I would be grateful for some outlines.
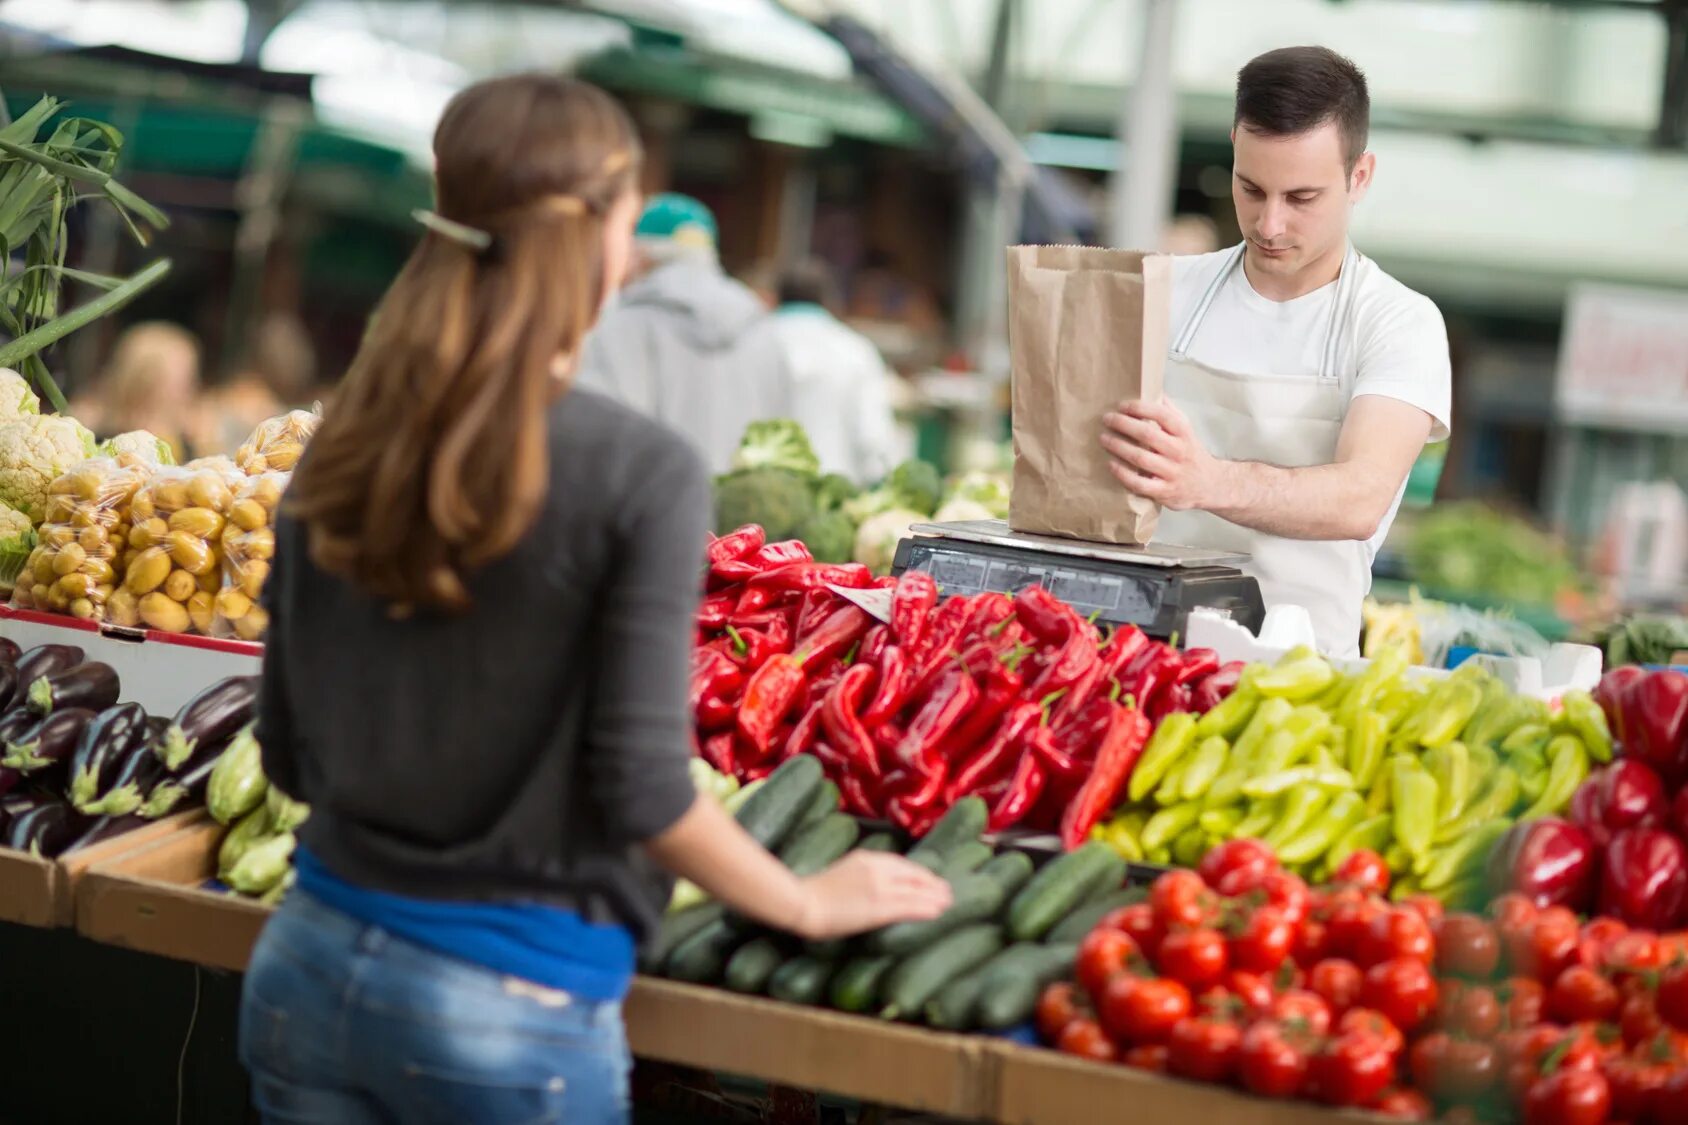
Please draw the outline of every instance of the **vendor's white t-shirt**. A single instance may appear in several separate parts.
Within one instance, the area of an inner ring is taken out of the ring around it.
[[[1369,258],[1360,258],[1352,311],[1339,326],[1338,368],[1358,368],[1351,396],[1380,395],[1418,406],[1433,418],[1431,442],[1447,440],[1451,421],[1451,367],[1444,321],[1435,303],[1389,276]],[[1257,293],[1239,262],[1215,297],[1189,347],[1188,358],[1214,368],[1248,374],[1316,377],[1323,361],[1337,287],[1335,281],[1291,301],[1277,302]],[[1210,254],[1175,257],[1171,331],[1176,338],[1213,280],[1233,256],[1234,247]],[[1368,546],[1373,557],[1388,531],[1400,501],[1400,494]]]

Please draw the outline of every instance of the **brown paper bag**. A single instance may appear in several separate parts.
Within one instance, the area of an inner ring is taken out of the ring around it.
[[[1014,530],[1112,543],[1143,544],[1153,536],[1160,509],[1155,502],[1127,492],[1111,474],[1107,452],[1099,445],[1103,414],[1127,399],[1160,400],[1169,339],[1172,268],[1170,255],[1072,246],[1014,246],[1007,249],[1014,466],[1009,523]]]

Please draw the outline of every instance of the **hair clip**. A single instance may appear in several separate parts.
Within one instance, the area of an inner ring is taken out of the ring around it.
[[[446,218],[432,211],[421,209],[412,210],[412,217],[427,229],[447,239],[477,252],[485,252],[492,244],[492,236],[487,232]]]

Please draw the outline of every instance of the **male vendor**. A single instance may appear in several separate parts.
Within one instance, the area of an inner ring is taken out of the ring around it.
[[[1268,606],[1292,602],[1308,609],[1320,649],[1335,656],[1357,655],[1362,608],[1374,555],[1395,516],[1410,468],[1427,442],[1447,439],[1450,414],[1450,361],[1443,319],[1433,302],[1398,282],[1350,245],[1350,216],[1372,183],[1376,158],[1367,150],[1370,105],[1364,76],[1350,61],[1324,48],[1298,47],[1272,51],[1249,62],[1238,75],[1233,134],[1233,197],[1244,243],[1216,253],[1176,258],[1165,402],[1131,401],[1105,417],[1102,439],[1121,485],[1164,506],[1156,541],[1247,552]]]

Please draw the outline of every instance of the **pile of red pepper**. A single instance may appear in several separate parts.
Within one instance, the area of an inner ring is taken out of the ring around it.
[[[700,754],[720,772],[753,781],[798,752],[819,756],[851,813],[890,820],[919,837],[963,795],[985,797],[993,831],[1019,825],[1059,831],[1067,847],[1076,847],[1114,806],[1158,718],[1174,711],[1206,711],[1234,690],[1243,665],[1221,665],[1211,649],[1177,650],[1127,625],[1104,636],[1089,619],[1039,587],[943,600],[931,576],[918,572],[876,581],[862,566],[816,564],[800,542],[766,544],[760,528],[747,527],[712,542],[691,685]],[[884,625],[827,587],[866,589],[877,584],[893,589],[891,622]]]

